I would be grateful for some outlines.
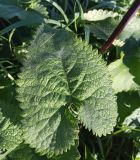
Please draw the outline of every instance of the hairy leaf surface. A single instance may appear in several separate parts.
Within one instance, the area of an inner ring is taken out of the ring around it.
[[[0,92],[0,106],[1,112],[2,112],[4,117],[9,118],[11,122],[14,122],[12,123],[16,124],[20,123],[21,117],[20,118],[21,109],[19,108],[19,104],[17,100],[16,101],[15,90],[15,84],[14,86],[10,80],[5,78],[2,76],[0,76],[0,89],[1,87]]]
[[[69,150],[62,155],[55,157],[51,159],[48,160],[79,160],[80,159],[80,155],[77,148],[77,145],[73,146],[72,146],[70,150]]]
[[[15,149],[15,147],[17,147],[22,141],[22,132],[21,128],[17,126],[12,124],[9,119],[8,119],[4,117],[3,116],[1,111],[0,114],[0,159],[4,158],[8,153]]]
[[[113,17],[111,18],[116,17],[120,14],[114,12],[100,9],[99,10],[93,9],[95,10],[91,10],[86,13],[84,13],[84,20],[91,21],[98,21],[106,19],[110,17]]]
[[[39,30],[29,50],[28,56],[25,62],[17,83],[19,87],[18,90],[19,95],[18,99],[21,103],[21,107],[24,111],[23,118],[24,116],[23,125],[25,132],[24,136],[26,143],[29,143],[31,147],[34,147],[39,153],[51,155],[58,155],[70,149],[78,138],[78,122],[76,118],[78,113],[78,119],[89,129],[99,136],[108,134],[112,131],[115,124],[117,116],[116,97],[114,96],[114,92],[111,87],[111,83],[106,66],[100,56],[98,56],[97,50],[92,50],[92,47],[88,46],[87,43],[77,38],[74,34],[61,29],[59,30],[47,28],[43,25]]]
[[[48,160],[46,156],[41,156],[35,153],[33,149],[31,149],[28,145],[22,144],[20,144],[16,149],[9,154],[7,160]]]

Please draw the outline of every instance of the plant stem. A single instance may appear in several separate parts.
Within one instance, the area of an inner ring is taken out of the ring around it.
[[[101,140],[98,136],[97,138],[99,147],[101,152],[102,158],[104,160],[105,160],[105,156],[104,151]]]
[[[135,14],[140,7],[140,0],[135,0],[134,2],[128,11],[119,24],[112,34],[102,47],[100,50],[102,52],[104,52],[111,47],[113,42],[116,38],[117,37],[119,36],[122,31],[131,19]]]

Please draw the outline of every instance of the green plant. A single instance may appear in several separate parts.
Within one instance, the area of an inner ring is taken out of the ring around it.
[[[0,0],[0,6],[1,10],[0,15],[1,32],[0,41],[0,159],[7,160],[113,160],[135,160],[139,158],[140,148],[140,119],[139,121],[140,114],[139,110],[140,104],[140,76],[139,72],[140,62],[140,36],[139,32],[140,20],[139,14],[135,15],[131,22],[126,27],[122,33],[113,44],[112,48],[102,55],[100,49],[116,27],[132,2],[124,1],[91,0],[73,1],[28,0],[24,1],[18,0],[12,0],[6,1]]]

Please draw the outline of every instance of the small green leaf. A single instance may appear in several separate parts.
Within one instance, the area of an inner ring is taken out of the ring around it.
[[[45,17],[48,17],[48,14],[46,6],[45,8],[42,4],[41,5],[39,1],[35,1],[34,3],[32,2],[30,6],[30,8],[36,11]]]
[[[115,17],[117,18],[109,18],[99,21],[91,22],[91,24],[89,24],[89,27],[92,34],[93,32],[93,36],[97,37],[97,39],[107,40],[116,27],[119,23],[120,21],[120,17]]]
[[[138,152],[134,160],[140,160],[140,152]]]
[[[116,93],[124,91],[135,91],[140,89],[140,86],[139,85],[135,83],[134,78],[135,78],[130,72],[129,68],[125,65],[123,61],[123,57],[119,59],[114,62],[111,63],[108,67],[108,69],[112,77],[113,83],[112,82],[112,87],[113,87]]]
[[[110,17],[114,18],[115,17],[119,16],[119,14],[114,12],[100,9],[99,10],[93,9],[95,10],[91,10],[86,13],[84,13],[84,20],[91,21],[98,21],[106,19]]]
[[[115,88],[116,93],[123,91],[133,91],[140,90],[140,76],[139,72],[140,64],[140,39],[136,39],[136,37],[130,37],[126,42],[123,48],[124,52],[124,55],[119,59],[114,62],[111,63],[108,67],[109,70],[113,80],[113,85],[112,83],[114,90]]]
[[[131,37],[127,40],[125,45],[123,49],[125,54],[125,55],[123,63],[128,67],[130,72],[134,77],[134,81],[140,86],[140,34],[138,39],[137,37],[136,39],[136,35],[135,37]]]
[[[140,104],[137,109],[132,112],[132,114],[125,118],[125,119],[122,125],[126,127],[128,127],[128,129],[126,128],[125,132],[127,133],[131,133],[130,136],[131,137],[137,138],[138,137],[139,139],[140,131]]]
[[[1,153],[0,155],[0,159],[4,158],[4,157],[18,146],[22,141],[22,132],[21,127],[17,126],[12,124],[9,119],[4,118],[1,112],[0,113],[0,149]]]
[[[121,20],[121,18],[124,16],[122,15],[117,16],[119,17],[110,18],[112,17],[99,21],[91,22],[89,25],[88,23],[91,33],[93,33],[93,35],[99,39],[107,40],[111,34],[115,29]],[[128,39],[133,36],[134,37],[137,39],[140,38],[139,25],[140,27],[140,18],[137,16],[133,17],[132,19],[124,29],[120,35],[119,35],[118,39],[123,42],[124,42]]]
[[[43,156],[43,157],[35,153],[33,149],[31,149],[28,145],[22,144],[20,144],[16,149],[9,154],[8,155],[8,160],[10,159],[11,160],[47,160],[47,157]]]

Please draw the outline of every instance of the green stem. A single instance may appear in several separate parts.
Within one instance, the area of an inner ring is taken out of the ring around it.
[[[105,160],[105,156],[104,151],[101,140],[98,136],[97,139],[100,150],[103,160]]]
[[[57,3],[52,0],[45,0],[50,3],[63,15],[64,19],[67,24],[69,23],[68,17],[67,16],[63,10]]]

